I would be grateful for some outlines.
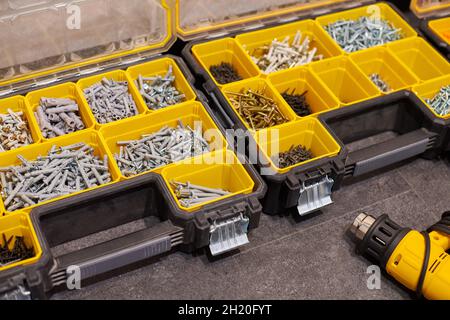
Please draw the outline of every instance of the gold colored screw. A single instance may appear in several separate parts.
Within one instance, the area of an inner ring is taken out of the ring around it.
[[[250,126],[254,131],[282,124],[290,121],[284,115],[275,101],[265,95],[266,87],[261,90],[244,89],[240,92],[224,92],[228,95],[232,105]]]

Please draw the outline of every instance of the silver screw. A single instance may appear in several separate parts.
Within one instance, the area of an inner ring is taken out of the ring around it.
[[[354,52],[372,47],[381,45],[401,39],[403,37],[401,29],[396,28],[388,21],[381,19],[372,19],[368,17],[362,17],[357,20],[339,20],[326,26],[325,29],[336,42],[348,53]]]
[[[183,183],[175,181],[171,181],[170,184],[177,198],[184,207],[190,207],[198,204],[217,199],[230,194],[230,192],[222,189],[215,189],[203,186],[191,184],[190,182]]]
[[[439,115],[442,116],[448,115],[450,112],[450,85],[449,85],[442,87],[439,91],[434,97],[430,99],[426,99],[427,104]]]

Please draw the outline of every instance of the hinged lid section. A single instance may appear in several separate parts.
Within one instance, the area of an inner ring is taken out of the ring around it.
[[[363,0],[359,1],[343,0],[230,0],[176,0],[176,20],[177,32],[180,38],[187,40],[219,36],[224,35],[234,30],[241,29],[251,30],[272,22],[286,22],[293,19],[310,14],[325,14],[332,10],[349,8],[373,2],[373,0]]]
[[[210,230],[210,243],[209,247],[212,255],[216,256],[229,251],[246,244],[250,242],[249,241],[247,235],[249,222],[249,218],[244,216],[241,213],[240,215],[220,222],[215,221]]]
[[[320,181],[310,185],[303,184],[300,190],[300,194],[297,208],[300,215],[303,216],[318,210],[324,207],[333,203],[331,197],[334,180],[325,175],[325,178]]]
[[[450,14],[450,0],[412,0],[411,3],[410,8],[419,18],[423,18],[431,16],[438,17],[445,16]]]
[[[170,11],[164,0],[22,0],[12,0],[8,1],[0,0],[0,38],[2,45],[0,49],[0,85],[23,80],[95,62],[99,62],[147,50],[157,53],[166,50],[172,43],[172,31]]]

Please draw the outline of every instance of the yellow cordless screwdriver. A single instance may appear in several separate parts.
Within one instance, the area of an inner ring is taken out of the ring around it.
[[[429,228],[427,232],[421,232],[401,227],[390,219],[387,215],[383,215],[378,218],[362,213],[357,217],[349,229],[359,243],[356,248],[358,253],[364,255],[373,260],[382,267],[395,279],[410,290],[416,291],[417,295],[432,300],[450,300],[450,256],[447,252],[450,248],[450,212],[446,212],[439,223]]]

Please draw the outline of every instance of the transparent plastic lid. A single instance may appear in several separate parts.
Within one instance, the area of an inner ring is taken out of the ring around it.
[[[1,42],[0,53],[0,82],[21,77],[42,71],[91,61],[113,56],[115,57],[136,51],[147,50],[164,51],[172,39],[172,32],[170,11],[164,0],[4,0],[0,0],[0,38]]]
[[[341,8],[348,8],[374,2],[373,0],[363,0],[359,1],[347,0],[236,0],[176,0],[176,23],[178,36],[185,40],[189,40],[207,37],[219,33],[227,32],[245,27],[250,28],[266,20],[276,19],[282,16],[297,15],[301,13],[305,15],[313,10],[315,14],[324,13]]]
[[[444,16],[450,14],[450,0],[412,0],[410,7],[413,12],[420,18],[432,16]]]

